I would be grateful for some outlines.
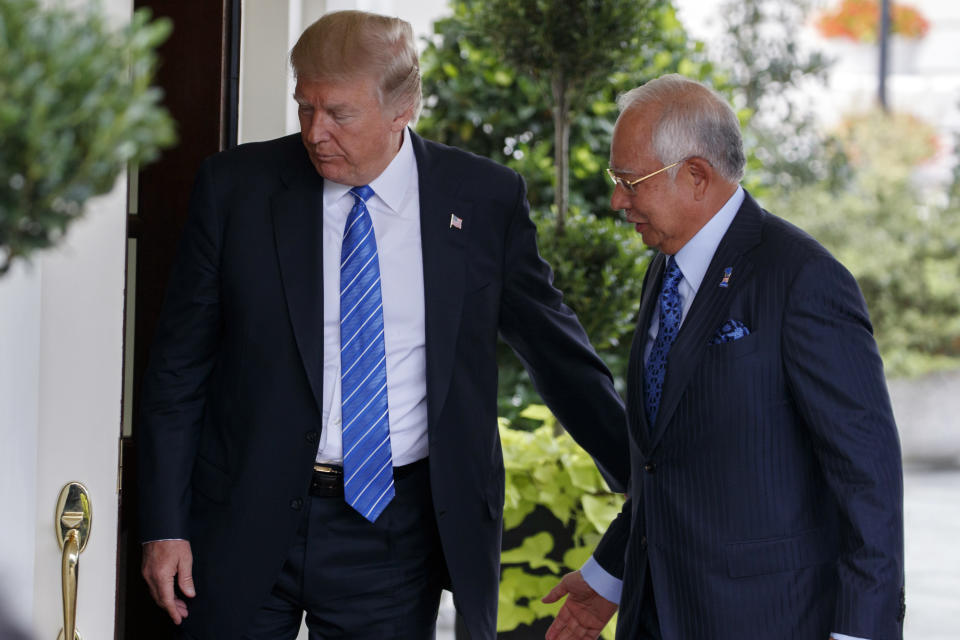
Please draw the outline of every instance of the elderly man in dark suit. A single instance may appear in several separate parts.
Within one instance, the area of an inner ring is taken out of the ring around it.
[[[200,169],[180,252],[173,272],[144,387],[140,464],[145,579],[186,638],[271,640],[296,637],[304,611],[312,638],[432,638],[441,588],[448,586],[474,640],[495,637],[504,476],[496,409],[498,332],[523,359],[547,405],[614,478],[628,478],[624,411],[606,369],[552,283],[551,270],[538,254],[523,181],[516,173],[485,159],[424,140],[407,128],[420,109],[420,78],[411,27],[401,20],[353,11],[329,14],[307,29],[291,53],[302,134],[228,150],[207,160]]]
[[[623,211],[647,244],[660,250],[646,274],[630,362],[627,403],[632,469],[628,503],[582,571],[568,574],[546,599],[552,601],[569,594],[547,639],[594,638],[620,602],[617,639],[653,638],[667,640],[763,638],[781,640],[849,639],[892,640],[902,636],[903,602],[902,474],[899,443],[879,358],[863,298],[851,274],[810,236],[764,210],[738,185],[745,162],[737,117],[724,100],[698,83],[673,75],[657,79],[622,96],[611,148],[612,206]]]

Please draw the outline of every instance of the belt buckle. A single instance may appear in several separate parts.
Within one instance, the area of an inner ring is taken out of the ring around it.
[[[330,465],[320,464],[314,464],[313,468],[315,472],[328,474],[335,475],[342,475],[342,468],[336,467]]]
[[[310,489],[310,494],[319,497],[343,497],[343,472],[341,467],[326,464],[322,464],[314,463],[313,476]]]

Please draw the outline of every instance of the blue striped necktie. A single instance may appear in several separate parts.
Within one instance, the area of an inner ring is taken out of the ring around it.
[[[659,323],[658,332],[644,372],[644,384],[645,406],[648,422],[651,427],[655,424],[660,402],[667,365],[667,360],[670,349],[676,337],[682,321],[682,306],[678,288],[683,275],[673,256],[671,256],[663,279],[659,302]]]
[[[355,203],[348,215],[344,231],[340,267],[340,310],[342,437],[345,500],[368,521],[374,522],[395,495],[389,427],[383,312],[376,242],[372,221],[365,203],[374,193],[368,185],[351,188]]]

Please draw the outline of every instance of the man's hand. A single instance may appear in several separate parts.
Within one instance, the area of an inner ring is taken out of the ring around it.
[[[550,591],[542,600],[545,604],[555,602],[567,595],[567,599],[546,634],[546,640],[595,640],[617,609],[618,605],[607,600],[594,591],[584,579],[579,570],[565,575],[559,584]]]
[[[157,604],[169,614],[174,623],[179,624],[188,614],[186,603],[174,595],[174,580],[182,593],[189,598],[196,596],[192,575],[192,553],[189,541],[183,540],[163,540],[145,543],[143,547],[142,574],[148,585],[152,597]]]

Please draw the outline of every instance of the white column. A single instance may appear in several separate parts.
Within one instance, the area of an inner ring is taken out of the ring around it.
[[[288,124],[288,107],[292,102],[293,85],[289,81],[290,76],[288,58],[290,46],[290,32],[294,30],[299,37],[299,17],[301,0],[245,0],[242,9],[239,127],[238,138],[240,142],[267,140],[282,136],[289,132]]]

